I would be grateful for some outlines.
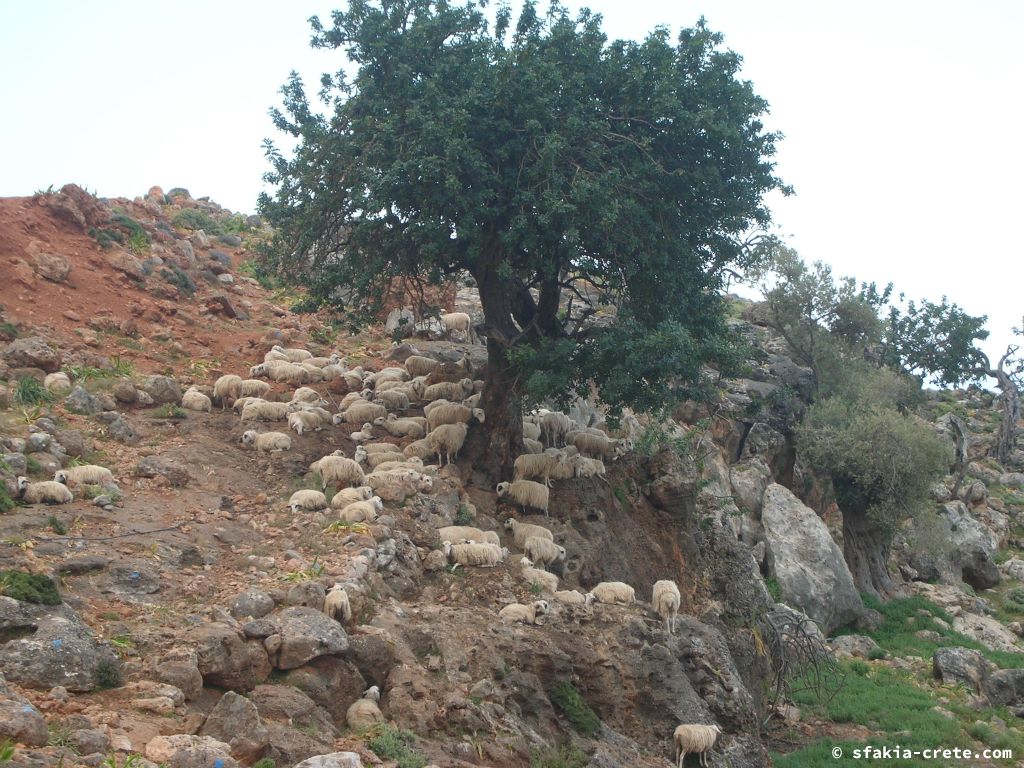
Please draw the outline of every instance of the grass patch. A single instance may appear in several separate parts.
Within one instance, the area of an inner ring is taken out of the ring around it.
[[[275,761],[269,758],[262,758],[253,765],[253,768],[276,768],[276,764]]]
[[[397,768],[423,768],[427,763],[426,758],[413,750],[415,735],[408,731],[400,730],[386,725],[382,725],[377,727],[367,743],[370,749],[381,759],[395,761]]]
[[[530,768],[583,768],[587,765],[588,759],[585,753],[572,746],[564,746],[556,750],[531,750],[530,761]]]
[[[67,532],[67,526],[54,515],[50,515],[47,520],[47,525],[52,531],[58,535],[65,535]]]
[[[0,335],[12,338],[18,338],[20,332],[17,325],[8,321],[0,323]]]
[[[15,754],[16,748],[13,742],[8,739],[4,739],[3,741],[0,741],[0,764],[9,763],[13,758]]]
[[[474,518],[468,506],[464,503],[460,503],[458,510],[454,518],[453,523],[455,525],[463,526],[468,525],[472,522]]]
[[[0,594],[24,602],[48,605],[59,605],[62,600],[53,581],[47,576],[40,574],[35,574],[14,570],[0,571]]]
[[[217,235],[224,234],[225,230],[221,223],[215,219],[207,212],[197,208],[186,208],[175,215],[171,221],[172,225],[180,229],[194,230],[202,230],[209,235]]]
[[[181,420],[186,419],[188,414],[187,410],[173,403],[166,403],[154,411],[154,418],[161,419],[168,419]]]
[[[586,736],[592,736],[601,730],[601,722],[597,715],[582,698],[576,688],[568,682],[560,682],[548,694],[550,700],[557,710],[562,712],[577,731]]]
[[[20,405],[27,406],[33,406],[45,403],[52,402],[55,398],[54,394],[48,391],[37,379],[28,376],[19,379],[14,389],[13,398],[14,402]]]
[[[781,588],[777,579],[773,577],[765,578],[765,585],[772,600],[776,603],[781,603],[782,601]]]

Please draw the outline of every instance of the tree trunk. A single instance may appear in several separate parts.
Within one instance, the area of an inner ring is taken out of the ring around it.
[[[888,571],[887,562],[891,540],[877,524],[860,511],[843,509],[843,534],[844,556],[858,590],[884,600],[894,594],[895,586]]]
[[[1016,384],[1006,372],[1000,367],[996,372],[997,384],[1002,393],[1002,418],[993,452],[993,456],[1000,464],[1004,465],[1013,449],[1015,442],[1017,424],[1021,417],[1020,404],[1020,393]]]

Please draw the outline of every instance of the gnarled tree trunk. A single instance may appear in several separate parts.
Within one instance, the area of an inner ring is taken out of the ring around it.
[[[1002,393],[1002,417],[1000,426],[993,449],[993,457],[1001,464],[1005,464],[1014,447],[1015,442],[1017,425],[1021,417],[1019,388],[1010,376],[1002,369],[1002,360],[1000,366],[995,372],[998,386]]]
[[[892,596],[895,591],[895,586],[888,570],[887,563],[891,542],[891,538],[876,522],[871,520],[864,512],[850,509],[843,509],[843,540],[844,556],[858,590],[884,600]]]

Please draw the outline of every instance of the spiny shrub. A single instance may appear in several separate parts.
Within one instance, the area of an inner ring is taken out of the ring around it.
[[[41,574],[35,574],[14,570],[0,571],[0,594],[20,601],[48,605],[59,605],[62,600],[53,581],[48,577]]]
[[[577,731],[584,735],[591,736],[597,733],[601,726],[600,720],[596,714],[584,701],[575,687],[567,682],[560,682],[549,692],[549,698],[553,705],[563,713]]]

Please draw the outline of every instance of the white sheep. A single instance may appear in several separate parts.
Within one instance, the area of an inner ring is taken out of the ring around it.
[[[675,760],[677,768],[683,768],[685,756],[689,753],[696,753],[700,755],[699,761],[701,766],[707,766],[706,753],[713,748],[718,736],[722,731],[718,725],[693,724],[680,724],[674,731]]]
[[[283,382],[293,386],[299,386],[310,382],[312,378],[311,372],[306,368],[301,365],[293,363],[272,363],[265,363],[267,375],[270,379],[279,382]]]
[[[341,456],[332,454],[323,457],[310,465],[311,471],[320,473],[323,491],[330,484],[338,487],[366,485],[365,476],[362,468],[357,461]]]
[[[454,544],[446,540],[443,544],[443,550],[445,557],[454,565],[453,570],[460,565],[465,566],[495,567],[503,561],[508,554],[508,550],[495,544],[474,542],[463,542]]]
[[[593,595],[597,602],[605,604],[620,604],[627,605],[632,604],[635,600],[635,589],[629,585],[622,582],[601,582],[591,589],[589,594]]]
[[[389,442],[379,442],[375,443],[369,443],[361,447],[362,451],[367,454],[386,453],[393,453],[400,450],[396,444]]]
[[[374,685],[365,691],[362,698],[356,701],[348,707],[346,714],[346,720],[350,729],[354,731],[360,731],[368,729],[379,723],[384,722],[384,718],[378,706],[380,695],[378,686]]]
[[[300,402],[321,405],[325,402],[317,391],[309,387],[300,387],[293,392],[291,400],[292,403]]]
[[[432,372],[441,365],[441,362],[432,358],[416,355],[411,355],[403,362],[408,373],[412,376],[421,376],[426,375]]]
[[[406,393],[402,391],[392,389],[378,392],[374,396],[373,401],[383,405],[390,411],[405,411],[409,409],[410,405],[410,399]]]
[[[271,352],[276,352],[284,355],[284,359],[296,363],[309,359],[313,357],[312,353],[305,349],[299,348],[284,348],[276,344],[271,350]]]
[[[378,496],[374,496],[368,500],[350,503],[339,511],[338,516],[340,520],[350,523],[369,522],[376,520],[379,514],[383,509],[383,500]]]
[[[57,471],[54,476],[54,481],[60,483],[71,486],[90,485],[98,485],[103,486],[114,483],[114,477],[110,470],[102,466],[89,464],[71,467]]]
[[[235,400],[232,407],[235,412],[240,414],[246,405],[253,402],[265,402],[262,397],[246,396],[244,397],[240,397]]]
[[[326,419],[319,413],[315,411],[305,410],[301,410],[290,413],[287,418],[288,426],[301,436],[304,432],[313,431],[320,431],[326,423],[330,423],[330,414]]]
[[[357,444],[373,439],[373,425],[368,422],[363,424],[361,430],[354,432],[349,435],[350,439]]]
[[[324,494],[320,491],[305,489],[300,489],[292,494],[289,500],[288,507],[293,514],[301,510],[315,511],[323,509],[327,507],[327,500]]]
[[[342,624],[346,624],[351,621],[353,615],[348,594],[341,583],[335,583],[326,593],[323,609],[323,612],[329,617]]]
[[[422,425],[411,419],[400,419],[395,417],[393,413],[385,417],[381,417],[374,420],[374,425],[382,427],[391,435],[397,437],[411,437],[419,440],[425,436],[426,431]]]
[[[270,386],[267,382],[254,378],[241,380],[237,389],[237,397],[250,397],[263,398],[270,392]]]
[[[540,454],[544,452],[544,445],[538,440],[532,439],[528,437],[524,437],[523,441],[525,450],[527,454]]]
[[[414,441],[401,450],[406,458],[417,458],[421,460],[425,460],[433,457],[435,453],[428,438]]]
[[[374,422],[376,419],[387,416],[387,409],[383,406],[376,403],[362,402],[355,402],[342,413],[335,416],[335,423],[347,423],[362,424],[368,422]]]
[[[426,493],[432,490],[432,479],[414,469],[396,469],[389,471],[376,471],[366,476],[366,482],[373,488],[375,492],[390,500],[399,500],[420,492]]]
[[[484,531],[478,528],[470,526],[466,526],[453,525],[439,528],[436,532],[440,540],[457,541],[467,540],[480,543],[488,543],[500,546],[500,540],[496,532],[492,531]]]
[[[468,432],[468,425],[464,423],[458,424],[444,424],[431,431],[428,436],[431,451],[437,454],[438,464],[442,464],[442,453],[445,453],[446,464],[451,464],[453,455],[456,458],[464,443]]]
[[[243,381],[241,377],[233,374],[227,374],[218,378],[213,385],[213,399],[219,402],[224,410],[230,399],[232,404],[240,397],[240,386]]]
[[[330,499],[330,505],[332,508],[341,509],[352,503],[371,499],[373,495],[373,489],[369,486],[360,486],[341,489]]]
[[[576,590],[558,590],[553,593],[553,598],[560,603],[568,605],[573,605],[590,606],[593,602],[595,598],[591,595],[582,593]]]
[[[559,452],[554,454],[545,453],[537,454],[522,454],[514,460],[514,479],[519,480],[541,477],[544,481],[544,485],[550,488],[550,479],[553,472],[560,468],[564,467],[568,460],[564,453]]]
[[[474,409],[458,403],[448,403],[432,409],[426,414],[427,426],[430,431],[443,424],[468,423],[474,420],[482,424],[484,420],[484,412],[480,409]]]
[[[565,436],[574,426],[572,419],[563,413],[556,411],[550,411],[543,414],[541,421],[541,428],[547,445],[551,447],[557,447],[561,445],[565,445]]]
[[[506,482],[499,483],[495,488],[499,499],[506,498],[523,507],[524,511],[529,507],[541,510],[548,516],[549,494],[548,486],[528,480],[516,480],[510,483]]]
[[[376,372],[366,374],[363,379],[365,384],[375,387],[378,384],[385,381],[407,381],[409,378],[409,373],[403,368],[391,366]]]
[[[362,391],[353,391],[345,395],[340,402],[338,406],[338,411],[343,412],[356,402],[369,402],[369,400],[363,397]]]
[[[41,503],[52,504],[64,504],[73,501],[73,495],[66,485],[55,481],[43,481],[31,483],[26,477],[20,476],[17,479],[17,485],[20,497],[28,504],[37,504]]]
[[[573,469],[576,477],[587,478],[597,477],[606,481],[606,467],[601,459],[590,458],[585,456],[574,456],[572,462]]]
[[[533,421],[525,420],[523,422],[523,432],[524,438],[535,441],[539,441],[541,437],[541,429],[540,425]]]
[[[242,409],[241,414],[241,421],[284,421],[288,419],[289,409],[287,403],[280,403],[261,400],[249,401]]]
[[[291,446],[291,439],[287,434],[274,431],[262,433],[258,433],[254,430],[248,430],[241,436],[241,442],[245,445],[253,445],[257,451],[268,452],[277,452],[290,450]]]
[[[366,462],[372,470],[380,465],[384,463],[402,463],[405,459],[404,455],[397,449],[391,452],[380,452],[367,455]]]
[[[471,342],[473,338],[472,332],[471,319],[467,313],[457,312],[440,314],[440,321],[444,329],[445,337],[449,337],[452,331],[459,331],[464,334],[467,342]]]
[[[422,460],[415,458],[407,458],[401,453],[402,459],[397,459],[378,462],[373,469],[374,472],[386,472],[394,470],[399,470],[412,469],[421,472],[425,470]]]
[[[567,440],[577,447],[580,453],[593,458],[603,459],[615,454],[619,442],[614,440],[599,432],[586,431],[568,435]]]
[[[549,612],[549,605],[547,601],[543,600],[539,600],[527,605],[518,603],[514,603],[507,605],[500,610],[498,615],[502,622],[507,623],[515,623],[520,622],[526,624],[537,624],[536,618]]]
[[[473,393],[473,381],[467,378],[465,378],[457,382],[439,382],[426,387],[423,394],[423,399],[430,401],[445,399],[451,401],[456,401],[468,396]]]
[[[521,550],[525,547],[525,543],[528,538],[535,537],[542,537],[553,541],[553,535],[551,531],[543,526],[521,522],[515,519],[510,517],[505,522],[506,529],[512,532],[514,544]]]
[[[71,391],[72,385],[69,376],[63,372],[56,372],[45,375],[43,385],[46,390],[55,394],[64,394]]]
[[[212,408],[212,402],[210,398],[195,387],[191,387],[182,395],[181,404],[182,408],[199,412],[211,412]]]
[[[530,584],[536,586],[545,592],[550,593],[557,591],[558,585],[558,578],[555,574],[539,569],[533,567],[533,562],[526,557],[523,557],[520,562],[521,566],[521,573],[524,579]]]
[[[539,565],[546,570],[552,564],[559,561],[564,561],[566,557],[566,549],[550,540],[541,536],[534,536],[526,539],[523,549],[524,553],[535,565]]]
[[[674,629],[681,601],[680,591],[675,583],[670,580],[659,580],[652,587],[652,608],[666,621],[666,628],[669,634],[674,634]]]

